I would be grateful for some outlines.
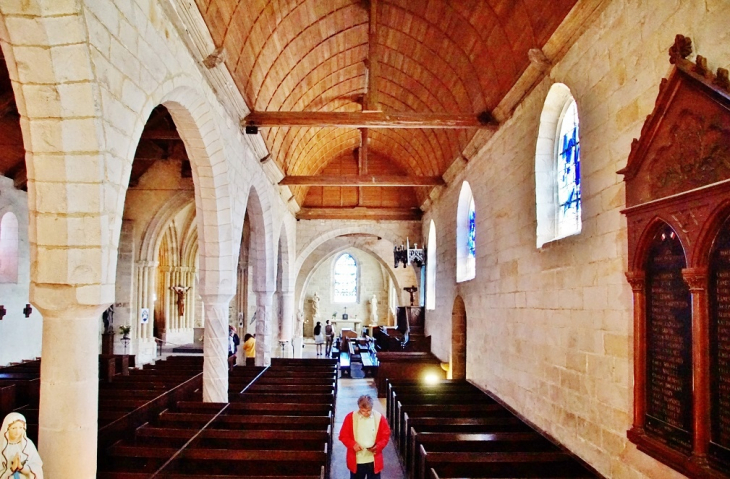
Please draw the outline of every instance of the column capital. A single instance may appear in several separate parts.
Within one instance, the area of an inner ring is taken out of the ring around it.
[[[627,280],[631,286],[634,292],[640,292],[645,290],[646,275],[644,271],[629,271],[625,273]]]
[[[707,287],[708,271],[708,267],[697,267],[695,268],[686,268],[682,270],[683,278],[688,285],[691,292],[700,292],[705,291]]]

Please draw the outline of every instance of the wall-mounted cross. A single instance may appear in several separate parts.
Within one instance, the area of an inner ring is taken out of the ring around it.
[[[414,307],[414,296],[415,292],[419,289],[414,285],[412,285],[412,286],[404,288],[402,288],[410,294],[410,305]]]
[[[31,314],[33,310],[30,304],[26,304],[25,308],[22,311],[26,318],[28,318]]]
[[[4,307],[4,305],[0,305],[0,320],[2,320],[5,315],[6,315],[7,311]]]

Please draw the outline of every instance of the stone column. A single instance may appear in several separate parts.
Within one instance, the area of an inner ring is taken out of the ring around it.
[[[227,360],[228,344],[228,312],[230,297],[222,297],[214,295],[206,295],[203,299],[206,318],[205,324],[204,341],[203,395],[203,402],[228,403],[228,364]]]
[[[271,331],[271,323],[273,304],[273,291],[256,291],[256,302],[257,306],[256,313],[256,353],[255,362],[256,366],[269,366],[271,363],[271,346],[272,342]]]
[[[141,340],[146,341],[152,340],[154,317],[154,305],[152,299],[155,291],[154,286],[154,275],[157,263],[153,261],[141,261],[137,263],[138,271],[137,299],[138,306],[135,316],[137,319],[135,327],[139,330],[138,336]],[[139,316],[141,308],[149,308],[149,319],[146,325],[141,325]]]
[[[95,477],[97,464],[98,396],[99,373],[98,368],[98,350],[99,316],[110,304],[78,307],[65,307],[61,310],[42,309],[43,321],[43,332],[40,392],[39,427],[40,453],[47,473],[52,470],[54,478],[77,477]]]
[[[171,303],[172,303],[171,286],[171,274],[169,266],[162,267],[164,274],[164,283],[163,287],[162,298],[157,299],[162,302],[163,308],[162,308],[165,319],[165,332],[169,332],[172,328],[171,316],[173,309]]]

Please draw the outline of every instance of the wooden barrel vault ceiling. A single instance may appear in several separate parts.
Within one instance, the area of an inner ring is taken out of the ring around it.
[[[241,123],[258,126],[270,153],[286,175],[281,184],[289,185],[300,208],[298,218],[418,219],[431,189],[444,183],[442,177],[452,163],[461,157],[480,129],[497,129],[491,115],[529,66],[531,50],[543,48],[578,0],[305,0],[195,0],[239,90],[253,112]],[[25,187],[25,172],[17,115],[6,71],[0,77],[0,108],[12,127],[0,142],[6,143],[0,163],[4,175],[14,177],[17,187]],[[162,155],[150,154],[141,143],[138,155],[150,159],[179,155],[165,146]],[[162,109],[150,118],[174,131]],[[177,145],[179,138],[146,138]],[[148,136],[163,127],[152,124]]]

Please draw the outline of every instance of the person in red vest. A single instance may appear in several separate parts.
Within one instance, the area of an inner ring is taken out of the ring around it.
[[[351,479],[380,479],[380,473],[383,469],[383,451],[389,442],[390,428],[385,417],[377,411],[373,411],[373,400],[368,394],[358,397],[358,410],[349,413],[345,418],[340,432],[339,439],[347,449],[346,459]]]

